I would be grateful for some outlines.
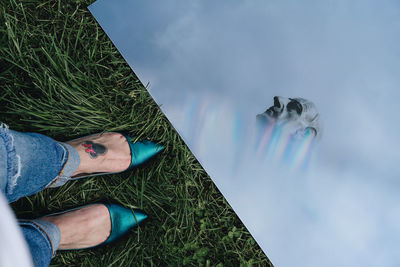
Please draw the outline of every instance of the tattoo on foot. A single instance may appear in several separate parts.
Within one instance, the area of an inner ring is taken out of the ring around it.
[[[104,146],[100,144],[92,142],[93,141],[86,141],[81,145],[86,148],[85,151],[85,152],[89,153],[90,157],[92,158],[96,158],[100,155],[102,155],[106,154],[107,150],[108,149]]]

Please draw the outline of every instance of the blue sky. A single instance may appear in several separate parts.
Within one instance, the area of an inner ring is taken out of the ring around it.
[[[145,86],[149,82],[149,91],[265,252],[276,266],[329,266],[399,266],[400,258],[397,248],[400,243],[400,181],[400,169],[398,103],[400,96],[400,4],[396,1],[359,0],[355,1],[256,1],[169,0],[165,1],[113,0],[99,0],[90,6],[90,10]],[[289,171],[255,155],[252,127],[255,117],[273,103],[272,99],[275,95],[306,98],[314,102],[320,112],[323,124],[323,136],[313,154],[312,164],[307,172]]]

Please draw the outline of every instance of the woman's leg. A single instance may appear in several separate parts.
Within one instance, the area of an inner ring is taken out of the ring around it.
[[[48,267],[51,260],[55,255],[57,249],[77,249],[95,246],[105,241],[111,233],[111,221],[109,211],[104,205],[98,204],[85,206],[81,208],[57,215],[47,216],[34,220],[20,220],[19,223],[31,253],[33,261],[36,267]]]
[[[67,144],[58,142],[46,136],[35,133],[23,133],[11,130],[5,125],[1,123],[0,128],[0,162],[1,169],[0,170],[0,183],[1,189],[9,202],[15,201],[22,197],[31,195],[40,191],[47,187],[57,180],[66,180],[78,169],[80,162],[80,158],[78,152],[71,146]]]
[[[105,206],[101,204],[93,204],[78,209],[52,216],[47,216],[34,220],[20,220],[19,223],[31,253],[33,261],[36,267],[40,266],[49,266],[51,259],[55,256],[57,249],[77,249],[95,246],[105,241],[111,233],[111,221],[110,214]]]
[[[11,130],[3,124],[0,127],[0,188],[10,203],[22,197],[28,196],[38,192],[47,187],[57,187],[64,184],[74,176],[81,174],[88,174],[96,172],[119,172],[128,168],[131,161],[131,154],[128,142],[124,136],[118,133],[112,133],[96,134],[64,143],[56,141],[49,137],[36,133],[23,133]],[[102,152],[94,156],[94,152],[98,152]]]

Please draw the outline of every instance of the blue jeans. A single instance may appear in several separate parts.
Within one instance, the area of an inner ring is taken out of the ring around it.
[[[69,180],[71,176],[79,166],[80,160],[78,152],[72,147],[65,143],[58,142],[46,136],[35,133],[23,133],[11,130],[4,124],[0,124],[0,189],[10,203],[22,197],[28,196],[36,193],[48,187],[55,187],[60,186]],[[56,225],[40,219],[34,220],[20,220],[19,222],[21,229],[29,247],[35,266],[48,266],[58,247],[60,242],[60,231]]]

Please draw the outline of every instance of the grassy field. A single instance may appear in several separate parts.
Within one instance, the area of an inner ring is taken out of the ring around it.
[[[2,0],[0,6],[0,120],[8,124],[11,129],[43,133],[61,141],[96,132],[126,130],[139,139],[151,139],[165,145],[166,149],[149,163],[127,174],[96,177],[69,183],[59,189],[49,189],[11,205],[19,217],[30,218],[100,200],[114,200],[124,205],[142,208],[148,213],[151,219],[120,242],[97,249],[69,252],[58,252],[51,266],[265,266],[269,266],[269,261],[171,125],[87,9],[92,1]]]

